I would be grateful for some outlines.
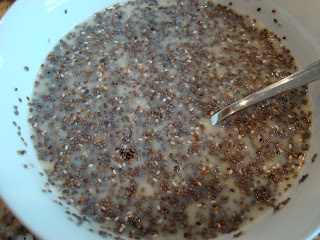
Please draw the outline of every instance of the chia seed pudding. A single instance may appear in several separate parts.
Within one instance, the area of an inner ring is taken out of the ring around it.
[[[54,48],[42,66],[34,87],[34,94],[29,104],[30,114],[29,121],[33,129],[33,142],[50,184],[56,187],[67,203],[76,207],[82,215],[100,224],[106,231],[136,239],[210,239],[236,230],[269,209],[278,210],[289,202],[290,198],[279,203],[297,176],[309,146],[311,123],[311,114],[307,88],[301,87],[247,109],[232,117],[225,123],[212,127],[210,117],[224,107],[295,72],[297,68],[289,50],[281,44],[281,39],[268,30],[255,27],[248,16],[241,16],[225,6],[217,5],[210,1],[156,0],[139,0],[117,5],[99,12],[69,32]]]

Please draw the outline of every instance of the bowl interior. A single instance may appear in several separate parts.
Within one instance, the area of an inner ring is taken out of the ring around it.
[[[87,17],[100,10],[119,2],[115,0],[99,0],[87,1],[67,0],[31,0],[27,1],[17,1],[0,22],[0,77],[3,91],[0,97],[2,115],[0,119],[2,136],[0,142],[2,156],[0,160],[0,195],[20,220],[37,235],[44,239],[100,239],[99,235],[87,230],[96,228],[89,223],[79,227],[75,218],[71,221],[65,211],[77,212],[58,198],[53,188],[46,186],[46,178],[38,173],[42,171],[39,165],[30,138],[30,130],[27,122],[28,116],[27,96],[31,97],[33,85],[41,64],[47,55],[59,40],[74,26],[82,21]],[[256,221],[244,228],[245,233],[239,239],[270,239],[311,239],[320,229],[320,209],[318,205],[320,198],[320,193],[318,186],[320,179],[317,169],[320,164],[320,159],[311,164],[311,157],[316,153],[320,154],[320,127],[316,124],[320,119],[320,81],[309,85],[309,90],[313,105],[313,123],[311,145],[306,161],[305,167],[300,171],[300,176],[309,172],[309,177],[307,181],[294,187],[289,194],[291,198],[290,204],[275,215],[271,211]],[[236,0],[231,7],[241,13],[247,14],[257,19],[260,24],[280,35],[287,37],[286,44],[292,51],[299,66],[303,67],[320,58],[320,31],[315,23],[320,21],[320,15],[315,12],[320,6],[320,2],[316,0],[311,0],[306,3],[296,0]],[[27,148],[17,134],[18,130],[13,121],[20,125],[22,135],[28,146]],[[221,236],[221,239],[232,239],[233,234]],[[14,115],[14,105],[18,106],[19,116]],[[18,155],[16,150],[27,150],[26,154]],[[228,5],[230,0],[218,0],[218,2]],[[280,22],[282,26],[273,23],[275,18]],[[262,7],[262,11],[257,12],[258,7]],[[276,13],[272,14],[272,9],[277,9]],[[24,70],[25,66],[29,67],[29,71]],[[18,98],[22,98],[22,103],[18,102]],[[51,195],[47,190],[52,190]]]

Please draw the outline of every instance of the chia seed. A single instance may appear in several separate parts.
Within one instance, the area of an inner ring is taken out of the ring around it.
[[[315,153],[312,158],[312,162],[315,162],[318,156],[318,155],[319,154]]]
[[[299,181],[299,183],[301,183],[305,181],[309,176],[309,174],[304,174],[306,175],[303,175]]]
[[[26,152],[26,150],[18,150],[17,153],[19,155],[24,155]]]
[[[279,203],[278,205],[274,206],[274,213],[275,213],[281,209],[286,205],[288,204],[288,203],[291,199],[292,198],[287,198],[287,199]]]
[[[243,233],[243,231],[242,231],[238,232],[238,233],[233,235],[233,238],[237,238],[241,236]]]

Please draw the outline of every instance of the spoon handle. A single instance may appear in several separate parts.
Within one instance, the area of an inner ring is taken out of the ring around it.
[[[211,117],[211,122],[213,126],[237,112],[257,103],[292,89],[302,86],[320,79],[320,59],[312,64],[277,82],[269,86],[251,94],[243,98],[224,108],[220,111],[215,114]]]

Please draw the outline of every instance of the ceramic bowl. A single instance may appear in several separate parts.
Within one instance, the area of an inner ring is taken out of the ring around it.
[[[102,239],[97,233],[88,231],[88,228],[97,229],[88,223],[77,227],[75,219],[71,221],[65,212],[68,205],[58,199],[54,189],[45,185],[46,177],[39,174],[42,170],[38,163],[37,158],[30,139],[30,130],[27,122],[28,114],[27,97],[31,95],[34,81],[42,63],[46,56],[60,39],[77,24],[96,12],[119,2],[115,0],[30,0],[26,1],[18,0],[0,21],[0,77],[2,93],[0,95],[1,112],[0,123],[1,134],[0,141],[0,195],[16,216],[33,232],[42,239],[54,240],[59,239]],[[237,239],[288,239],[292,240],[311,239],[320,231],[320,190],[319,186],[320,178],[320,155],[318,160],[311,164],[311,159],[316,153],[320,154],[320,116],[320,82],[315,82],[309,86],[313,107],[313,120],[311,146],[306,159],[306,163],[299,175],[309,173],[309,178],[302,184],[296,184],[289,194],[291,200],[288,205],[276,214],[270,211],[257,220],[243,228],[244,234]],[[288,39],[284,42],[292,51],[299,66],[304,67],[320,58],[320,30],[319,26],[320,18],[320,2],[316,0],[235,0],[231,7],[241,13],[248,14],[257,19],[260,24],[275,32],[281,37],[285,35]],[[13,121],[21,127],[21,135],[29,146],[26,147],[17,134],[18,130]],[[220,236],[221,239],[233,239],[233,234]],[[14,115],[14,105],[18,106],[19,116]],[[25,148],[27,153],[21,156],[16,153]],[[228,5],[231,0],[219,0],[213,2],[220,2]],[[274,24],[274,19],[277,19],[279,24]],[[24,70],[25,66],[29,67],[29,71]],[[277,9],[276,13],[272,13],[272,9]],[[18,98],[22,98],[22,103],[18,102]],[[68,210],[72,212],[77,212],[73,209]],[[263,9],[258,12],[257,7]],[[51,189],[52,193],[47,192]]]

